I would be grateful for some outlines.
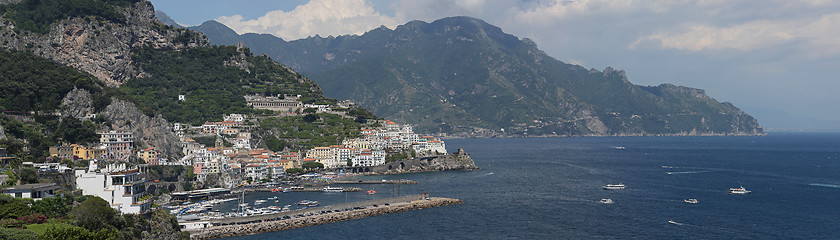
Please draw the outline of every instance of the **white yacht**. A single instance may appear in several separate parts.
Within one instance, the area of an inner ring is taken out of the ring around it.
[[[729,190],[729,194],[747,194],[751,192],[751,191],[746,190],[742,185],[740,188],[730,188]]]
[[[692,204],[696,204],[700,202],[696,199],[692,199],[694,198],[690,199],[685,199],[684,202],[687,203]]]
[[[612,204],[615,202],[611,199],[607,198],[604,198],[600,200],[600,203],[605,204]]]
[[[320,191],[325,192],[332,192],[330,193],[339,192],[343,192],[343,188],[341,187],[336,187],[326,186]]]
[[[622,183],[618,184],[610,184],[603,186],[603,189],[606,190],[622,190],[626,188],[626,186]]]

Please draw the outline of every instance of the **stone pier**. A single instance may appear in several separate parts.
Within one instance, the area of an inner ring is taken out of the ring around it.
[[[207,228],[191,231],[191,239],[210,239],[279,231],[305,227],[386,214],[464,203],[460,200],[449,198],[429,197],[425,198],[421,195],[408,196],[334,205],[292,211],[288,212],[238,218],[228,218],[208,221],[212,226]]]

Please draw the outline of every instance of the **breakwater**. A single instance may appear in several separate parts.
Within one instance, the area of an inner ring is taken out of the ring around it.
[[[211,227],[191,231],[191,239],[208,239],[246,235],[259,233],[279,231],[318,225],[373,216],[448,205],[461,204],[461,200],[449,198],[431,197],[424,198],[422,194],[407,196],[374,200],[297,210],[288,212],[238,218],[228,218],[209,221]]]

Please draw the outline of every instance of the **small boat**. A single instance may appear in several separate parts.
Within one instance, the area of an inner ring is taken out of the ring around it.
[[[603,189],[606,190],[622,190],[626,188],[626,186],[622,183],[618,184],[610,184],[603,186]]]
[[[307,200],[303,200],[299,202],[298,201],[297,205],[301,205],[309,207],[318,206],[320,202],[316,201]]]
[[[611,199],[607,198],[604,198],[600,200],[600,203],[605,204],[612,204],[615,202]]]
[[[292,192],[291,191],[291,189],[289,188],[285,188],[281,191],[284,193]]]
[[[366,193],[369,195],[373,195],[376,194],[376,191],[372,190],[368,190]]]
[[[677,222],[673,220],[669,220],[668,222],[672,224],[678,225],[682,225],[682,223]]]
[[[731,194],[747,194],[751,192],[751,191],[746,190],[742,185],[740,188],[730,188],[728,193]]]
[[[685,199],[684,201],[685,203],[696,204],[700,202],[696,199],[692,199],[694,198],[690,199]]]
[[[261,204],[267,202],[267,200],[257,200],[256,199],[255,204]]]
[[[622,150],[627,149],[623,146],[615,146],[617,147],[613,147],[618,150]]]
[[[320,191],[324,192],[333,193],[339,192],[343,192],[343,188],[339,187],[335,187],[327,186]]]

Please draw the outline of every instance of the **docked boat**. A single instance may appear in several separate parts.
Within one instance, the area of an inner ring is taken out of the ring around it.
[[[372,190],[368,190],[366,193],[369,195],[373,195],[376,194],[376,191]]]
[[[751,191],[746,190],[742,185],[740,188],[730,188],[729,190],[729,194],[747,194],[751,192]]]
[[[618,184],[610,184],[603,186],[603,189],[606,190],[622,190],[626,188],[626,186],[622,183]]]
[[[684,202],[687,203],[692,204],[696,204],[700,202],[696,199],[692,199],[694,198],[690,199],[685,199]]]
[[[611,199],[607,198],[604,198],[600,200],[600,203],[605,204],[612,204],[615,202]]]
[[[317,201],[306,200],[303,200],[299,202],[298,201],[297,205],[301,205],[309,207],[319,206],[319,202]]]
[[[256,199],[255,204],[261,204],[267,202],[267,200],[257,200]]]
[[[338,192],[343,192],[343,188],[341,187],[336,187],[326,186],[320,191],[325,192],[333,193]]]

